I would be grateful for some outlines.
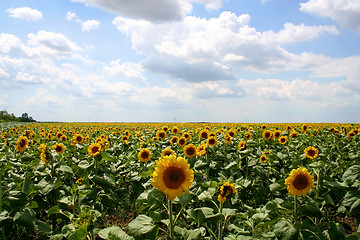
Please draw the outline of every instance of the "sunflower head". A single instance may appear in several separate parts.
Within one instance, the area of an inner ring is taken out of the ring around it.
[[[214,136],[210,136],[207,140],[207,145],[212,146],[216,146],[217,144],[217,138]]]
[[[167,135],[165,131],[163,130],[161,130],[157,132],[156,135],[158,138],[164,140],[165,139]]]
[[[314,183],[314,177],[310,174],[306,168],[299,167],[298,169],[293,169],[290,174],[288,178],[285,181],[285,185],[287,185],[287,189],[290,194],[296,196],[300,196],[300,195],[304,196],[309,192],[311,188],[315,188]]]
[[[319,151],[315,147],[311,146],[309,148],[308,146],[305,150],[304,149],[305,157],[309,158],[313,160],[317,158],[318,156]]]
[[[180,137],[179,139],[178,137],[177,143],[180,147],[184,147],[187,143],[187,141],[185,137]]]
[[[285,144],[287,141],[287,137],[285,136],[281,136],[279,139],[280,144]]]
[[[58,144],[53,145],[52,148],[58,153],[63,154],[65,150],[65,146],[62,144],[56,143]]]
[[[225,141],[227,144],[231,144],[232,142],[231,136],[229,134],[225,134],[224,137]]]
[[[209,138],[208,137],[209,133],[207,129],[204,129],[200,131],[199,136],[201,140]]]
[[[29,141],[27,137],[25,136],[20,136],[17,141],[16,144],[15,150],[22,152],[24,152],[28,146],[29,145]]]
[[[75,143],[82,144],[84,140],[84,137],[80,134],[75,134],[73,138]]]
[[[245,149],[246,145],[246,141],[240,141],[238,145],[238,147],[240,151]]]
[[[270,140],[273,136],[273,132],[269,130],[265,130],[263,133],[263,138],[266,140]]]
[[[170,141],[170,144],[173,145],[176,143],[177,143],[178,139],[178,137],[177,136],[173,136]]]
[[[264,163],[266,163],[268,159],[267,155],[265,154],[261,156],[260,157],[260,161]]]
[[[161,154],[161,157],[163,157],[171,155],[176,155],[174,151],[172,149],[168,148],[167,148],[163,150]]]
[[[178,134],[179,132],[179,128],[175,126],[175,127],[172,128],[172,133],[174,134]]]
[[[152,154],[151,154],[150,150],[146,149],[148,148],[143,148],[143,150],[142,148],[138,154],[138,159],[142,162],[148,162],[151,158]]]
[[[252,136],[250,132],[246,132],[244,135],[245,139],[247,140],[251,139]]]
[[[206,154],[206,145],[204,144],[200,144],[197,148],[197,154],[198,156],[202,156]]]
[[[176,158],[173,154],[169,156],[161,157],[156,162],[156,166],[155,170],[152,175],[152,185],[162,192],[167,195],[169,200],[173,200],[177,197],[181,197],[184,191],[188,193],[191,185],[194,179],[194,174],[193,170],[190,170],[190,166],[185,158],[179,157]]]
[[[234,185],[229,182],[225,182],[220,188],[220,194],[218,196],[218,201],[224,203],[228,197],[232,194],[237,193],[237,191]]]
[[[94,157],[100,154],[102,148],[101,141],[99,142],[101,143],[96,143],[92,144],[88,147],[88,151],[89,155]]]
[[[197,150],[195,145],[191,144],[187,145],[184,148],[184,155],[189,158],[195,157],[197,154]]]
[[[277,139],[280,138],[281,134],[281,131],[280,130],[276,130],[274,133],[274,137]]]

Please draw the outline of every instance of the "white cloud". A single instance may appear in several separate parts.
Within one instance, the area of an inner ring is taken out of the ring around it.
[[[142,75],[142,72],[144,72],[142,65],[138,63],[128,62],[121,63],[120,59],[115,60],[117,61],[112,61],[110,62],[110,66],[106,66],[105,65],[104,70],[109,76],[113,76],[120,75],[130,78],[138,79],[144,81],[147,79]]]
[[[112,12],[132,18],[146,19],[146,20],[158,22],[159,21],[165,21],[182,20],[187,13],[191,12],[192,8],[191,4],[186,1],[182,0],[154,0],[150,1],[146,0],[124,0],[120,1],[106,0],[71,0],[77,2],[81,2],[102,8],[107,11]]]
[[[76,13],[69,11],[68,10],[66,17],[67,20],[69,21],[74,20],[72,19],[78,20],[78,17]]]
[[[188,16],[181,22],[156,24],[148,21],[129,19],[122,17],[116,17],[113,22],[121,32],[129,37],[132,42],[132,46],[136,51],[150,56],[144,62],[144,68],[155,72],[162,73],[191,82],[234,79],[241,69],[254,72],[268,73],[279,70],[287,70],[294,66],[296,70],[303,70],[311,64],[322,64],[312,59],[320,60],[322,56],[304,53],[299,55],[293,54],[283,48],[281,44],[310,40],[318,37],[322,34],[339,34],[335,26],[317,26],[295,25],[291,23],[286,23],[280,32],[267,31],[262,33],[249,26],[250,17],[247,13],[239,16],[230,12],[222,12],[218,18],[207,19]]]
[[[27,21],[36,21],[41,20],[43,16],[41,12],[39,10],[30,8],[28,7],[24,7],[20,8],[13,8],[7,9],[7,11],[10,15],[8,16],[15,18],[23,19]]]
[[[37,32],[37,34],[31,33],[28,34],[28,42],[31,47],[33,47],[32,55],[39,55],[53,57],[57,58],[74,56],[76,52],[83,50],[73,42],[68,39],[62,33],[49,32],[42,30]]]
[[[360,34],[360,1],[356,0],[310,0],[304,3],[300,3],[300,10],[308,13],[330,18],[340,23],[343,28],[351,30]]]
[[[82,26],[81,29],[83,32],[87,32],[94,29],[98,29],[99,28],[100,22],[96,20],[88,20],[81,23]]]

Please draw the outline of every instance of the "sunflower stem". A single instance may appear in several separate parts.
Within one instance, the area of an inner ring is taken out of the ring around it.
[[[294,217],[295,225],[298,221],[297,210],[297,197],[295,194],[294,199]]]
[[[223,220],[221,220],[219,221],[218,232],[218,240],[222,240],[223,230]],[[220,201],[219,213],[222,214],[223,208],[223,202]]]
[[[170,237],[170,240],[173,240],[174,238],[174,229],[173,216],[173,212],[171,200],[168,199],[168,208],[169,220],[169,224],[168,229]]]

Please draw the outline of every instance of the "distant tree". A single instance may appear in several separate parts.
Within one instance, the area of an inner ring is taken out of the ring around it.
[[[28,113],[26,113],[26,112],[22,114],[21,118],[21,122],[36,122],[36,120],[35,120],[31,117],[30,117]]]
[[[20,122],[18,121],[25,122],[35,122],[37,121],[30,117],[28,113],[23,113],[21,117],[17,117],[12,113],[10,114],[6,111],[8,110],[1,110],[0,113],[0,121],[3,122]]]

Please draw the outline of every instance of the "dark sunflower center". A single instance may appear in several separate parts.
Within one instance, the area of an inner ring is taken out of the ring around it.
[[[280,135],[280,133],[278,132],[277,133],[276,131],[275,136],[277,139]]]
[[[91,149],[92,153],[95,153],[99,151],[99,148],[96,146],[95,146]]]
[[[182,145],[186,142],[182,139],[180,139],[179,142],[180,145]]]
[[[159,137],[161,138],[165,138],[165,134],[163,133],[159,133]]]
[[[62,147],[61,146],[57,146],[55,150],[57,152],[61,152],[62,151]]]
[[[210,145],[214,145],[215,143],[215,139],[211,138],[210,140],[209,138],[209,143]]]
[[[311,149],[309,150],[307,151],[309,152],[307,152],[309,156],[313,157],[314,155],[315,157],[315,151]]]
[[[232,195],[232,188],[229,186],[224,186],[222,190],[222,191],[221,195],[226,197],[230,195],[231,193]]]
[[[192,147],[188,148],[187,147],[186,151],[188,155],[193,155],[195,153],[195,149]]]
[[[297,175],[293,183],[294,187],[298,190],[300,190],[305,189],[308,185],[308,179],[305,175],[301,174],[299,175]]]
[[[81,142],[82,141],[82,137],[78,136],[76,139],[77,142]]]
[[[144,152],[146,151],[142,152],[141,156],[143,159],[147,159],[149,156],[148,152]]]
[[[266,140],[267,139],[270,138],[270,133],[266,132],[265,135]]]
[[[164,156],[168,156],[172,154],[170,151],[165,151],[164,154]]]
[[[174,189],[176,189],[180,187],[185,180],[185,175],[182,169],[178,167],[169,167],[164,171],[163,178],[164,184],[165,184],[167,188]]]
[[[208,136],[209,135],[205,132],[204,131],[201,135],[202,138],[207,138]]]
[[[20,144],[21,147],[25,147],[26,145],[26,141],[23,139],[22,139],[19,144]]]
[[[287,140],[284,138],[279,139],[282,141],[280,142],[285,142]]]

